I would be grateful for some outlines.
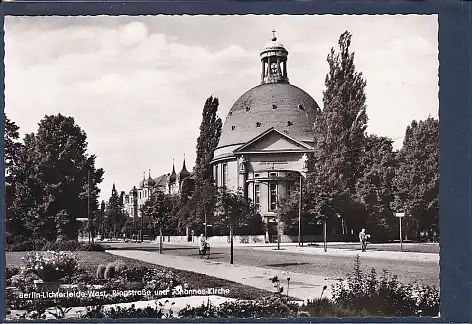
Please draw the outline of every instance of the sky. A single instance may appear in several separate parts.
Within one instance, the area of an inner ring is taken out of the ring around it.
[[[128,191],[143,178],[143,172],[150,170],[153,177],[170,172],[175,158],[176,172],[180,171],[185,153],[188,169],[193,168],[203,104],[211,94],[219,99],[219,116],[224,120],[233,103],[246,91],[260,83],[260,51],[271,39],[273,30],[289,52],[288,67],[290,82],[306,91],[322,106],[322,94],[328,66],[326,58],[331,48],[336,47],[339,36],[346,30],[353,34],[351,48],[355,53],[356,68],[363,73],[366,80],[367,111],[369,119],[368,132],[395,139],[395,148],[400,149],[405,129],[413,119],[420,120],[431,116],[437,118],[439,109],[438,90],[438,15],[363,15],[171,16],[32,17],[5,17],[5,112],[20,128],[21,135],[36,131],[40,120],[46,115],[56,114],[71,115],[88,136],[88,152],[97,156],[96,165],[105,170],[101,199],[108,199],[114,182],[118,191]]]

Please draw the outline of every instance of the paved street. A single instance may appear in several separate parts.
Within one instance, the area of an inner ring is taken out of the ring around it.
[[[176,269],[202,273],[222,279],[239,283],[268,291],[275,291],[274,285],[270,279],[277,276],[280,280],[285,293],[294,298],[301,300],[311,299],[321,297],[322,291],[324,296],[330,297],[330,286],[336,282],[322,276],[310,275],[299,273],[290,272],[285,269],[272,269],[242,265],[238,264],[231,265],[229,263],[190,257],[186,256],[175,256],[167,254],[160,254],[154,251],[130,250],[110,250],[109,253],[123,257],[134,258],[142,261]],[[323,292],[323,286],[327,286],[328,290]],[[287,278],[290,278],[290,285],[288,288]]]
[[[364,253],[353,250],[328,248],[328,254],[317,248],[304,248],[306,251],[298,251],[295,247],[283,246],[283,250],[275,250],[275,246],[255,246],[251,247],[234,245],[234,263],[238,265],[257,267],[323,277],[328,280],[343,279],[352,271],[355,256],[359,254],[363,269],[368,272],[373,267],[380,275],[384,269],[393,274],[398,275],[399,279],[406,283],[412,283],[416,281],[420,283],[439,286],[439,256],[431,253],[387,252],[372,251]],[[163,253],[167,255],[182,256],[193,258],[199,258],[198,251],[196,245],[171,245],[165,242]],[[157,243],[111,243],[112,248],[154,251],[158,250]],[[210,260],[228,264],[230,259],[229,252],[229,246],[213,246]]]

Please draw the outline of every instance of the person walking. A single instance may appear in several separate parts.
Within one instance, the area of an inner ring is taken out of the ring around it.
[[[365,233],[365,229],[363,228],[359,234],[359,239],[361,244],[361,248],[362,252],[364,252],[366,251],[367,241],[367,234]]]

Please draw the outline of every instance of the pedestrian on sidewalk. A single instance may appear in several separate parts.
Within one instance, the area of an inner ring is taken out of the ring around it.
[[[364,252],[366,251],[367,243],[367,241],[370,237],[370,235],[366,234],[364,227],[359,234],[359,238],[361,245],[361,251]]]

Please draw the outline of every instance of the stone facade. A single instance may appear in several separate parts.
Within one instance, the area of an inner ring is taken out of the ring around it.
[[[149,175],[147,179],[144,177],[142,181],[131,189],[128,194],[123,194],[123,202],[124,208],[130,217],[141,217],[141,208],[150,197],[154,191],[158,190],[166,194],[176,195],[180,194],[183,185],[189,185],[189,187],[193,189],[194,175],[189,172],[186,168],[185,159],[184,160],[182,169],[177,175],[174,165],[171,173],[164,174],[156,178],[152,178],[149,170]]]

